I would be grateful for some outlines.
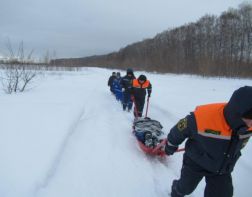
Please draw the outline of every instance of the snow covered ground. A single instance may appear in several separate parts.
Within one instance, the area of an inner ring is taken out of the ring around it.
[[[127,112],[123,112],[121,106],[110,93],[106,83],[112,70],[93,68],[88,68],[78,72],[47,72],[44,77],[37,80],[34,88],[24,93],[9,95],[0,92],[0,197],[144,197],[166,197],[170,191],[172,180],[179,177],[183,153],[177,153],[161,162],[156,159],[149,158],[140,151],[131,130],[133,115]],[[153,93],[150,101],[149,116],[161,122],[164,127],[164,132],[168,133],[169,129],[198,105],[207,103],[227,101],[235,89],[245,85],[252,85],[252,80],[227,79],[223,78],[203,78],[195,76],[166,74],[166,75],[145,73],[153,85]],[[250,176],[252,175],[252,160],[250,156],[252,149],[252,145],[250,141],[243,151],[243,155],[237,164],[233,174],[234,193],[236,197],[252,197]],[[204,184],[203,180],[191,196],[203,196]],[[137,72],[136,76],[143,73]]]

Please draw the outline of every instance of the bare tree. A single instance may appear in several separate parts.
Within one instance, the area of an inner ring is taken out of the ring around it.
[[[28,85],[37,75],[37,71],[33,69],[33,67],[29,64],[33,50],[29,53],[29,55],[25,59],[24,46],[23,42],[20,43],[17,55],[15,55],[15,53],[12,47],[10,40],[8,38],[7,44],[7,48],[9,52],[9,61],[4,65],[1,80],[4,91],[9,94],[18,92],[22,92],[26,89]]]

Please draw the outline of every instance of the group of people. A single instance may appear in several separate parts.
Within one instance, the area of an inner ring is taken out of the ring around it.
[[[179,179],[173,181],[171,188],[171,197],[183,197],[192,193],[203,178],[205,178],[206,185],[204,193],[204,197],[232,197],[233,193],[232,172],[237,161],[241,155],[241,151],[246,145],[249,139],[252,135],[252,86],[245,86],[235,90],[229,101],[225,103],[214,103],[197,106],[194,111],[178,122],[170,131],[167,136],[167,141],[164,148],[166,155],[172,155],[178,150],[178,146],[185,141],[185,152],[183,158],[181,173]],[[131,95],[133,95],[138,112],[135,116],[141,116],[144,103],[144,99],[147,91],[149,97],[151,94],[151,85],[144,75],[140,75],[136,80],[132,70],[127,70],[127,75],[121,79],[121,83],[123,91],[123,109],[131,109],[132,103]],[[127,104],[129,101],[130,105]]]
[[[110,91],[115,95],[116,99],[122,103],[123,110],[126,111],[130,112],[132,110],[133,104],[133,102],[135,106],[134,109],[134,116],[137,117],[142,117],[142,116],[143,111],[145,103],[146,95],[147,92],[148,98],[151,96],[152,88],[152,86],[150,82],[145,75],[140,75],[137,79],[135,76],[133,70],[129,68],[126,72],[126,75],[122,77],[121,76],[119,72],[113,72],[108,81],[108,86],[110,87]]]

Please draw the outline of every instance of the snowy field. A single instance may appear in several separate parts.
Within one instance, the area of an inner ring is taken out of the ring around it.
[[[33,85],[33,89],[19,94],[7,95],[2,92],[0,94],[0,197],[166,197],[170,191],[172,180],[178,178],[180,174],[183,153],[177,153],[161,162],[157,159],[148,157],[140,151],[131,130],[133,115],[127,112],[123,112],[121,106],[110,93],[107,82],[112,70],[93,68],[88,68],[78,72],[47,72],[43,78],[39,78]],[[185,116],[199,104],[228,101],[233,91],[238,88],[245,85],[252,85],[252,80],[227,79],[223,78],[203,78],[194,76],[169,74],[165,75],[136,72],[136,77],[140,74],[146,74],[153,86],[153,92],[150,100],[149,117],[160,121],[164,128],[165,134],[181,118]],[[239,160],[233,173],[234,191],[235,197],[252,197],[251,187],[252,165],[252,142],[250,142],[242,152],[243,156]],[[195,191],[190,196],[198,197],[203,196],[204,188],[204,179]],[[122,75],[126,74],[122,70]]]

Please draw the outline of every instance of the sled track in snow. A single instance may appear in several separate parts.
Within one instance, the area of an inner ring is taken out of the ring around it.
[[[85,112],[85,107],[83,106],[77,117],[73,122],[70,127],[62,143],[59,148],[59,150],[54,159],[51,166],[48,171],[43,181],[36,185],[33,194],[34,194],[33,196],[35,197],[39,195],[40,191],[46,188],[49,184],[55,175],[57,171],[58,167],[61,162],[63,156],[67,146],[73,134],[74,134],[79,123],[81,121],[85,119],[88,119],[88,117],[85,118],[84,116]]]

